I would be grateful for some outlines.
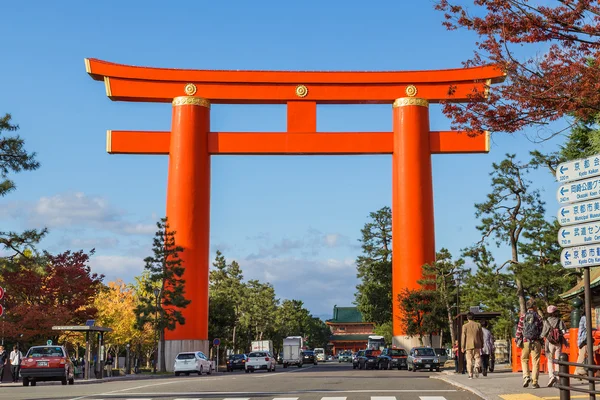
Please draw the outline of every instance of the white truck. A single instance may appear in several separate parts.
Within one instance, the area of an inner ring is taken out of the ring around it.
[[[252,341],[251,344],[251,350],[252,352],[265,351],[270,353],[273,354],[273,344],[271,340],[262,340],[258,341]]]
[[[283,343],[283,358],[282,356],[283,367],[286,368],[290,365],[296,365],[301,369],[303,361],[302,354],[303,340],[301,336],[291,336],[284,338]]]

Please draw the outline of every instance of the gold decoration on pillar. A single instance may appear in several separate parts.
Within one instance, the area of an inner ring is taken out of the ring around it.
[[[417,90],[416,86],[412,85],[410,85],[406,87],[405,92],[407,96],[412,97],[416,96],[417,92]]]
[[[308,92],[308,88],[304,85],[298,85],[295,90],[296,95],[301,98],[303,98],[307,96]]]
[[[210,108],[210,101],[206,99],[200,97],[184,96],[178,96],[180,97],[175,97],[172,102],[172,106],[191,105],[201,106],[203,107]]]
[[[417,106],[428,107],[429,103],[428,100],[420,98],[410,97],[406,97],[402,98],[399,98],[395,100],[393,104],[393,108],[412,105]]]
[[[197,89],[197,88],[193,83],[189,83],[185,86],[184,90],[187,96],[192,96],[196,93]]]

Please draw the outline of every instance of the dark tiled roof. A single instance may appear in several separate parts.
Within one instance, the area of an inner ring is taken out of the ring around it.
[[[350,335],[333,335],[330,337],[330,341],[368,341],[368,338],[369,334],[356,334],[352,335],[348,334]]]
[[[584,283],[583,279],[573,287],[564,293],[559,296],[566,300],[568,300],[573,298],[579,295],[582,295],[584,291]],[[600,267],[590,268],[590,288],[594,288],[600,285]]]
[[[334,306],[333,314],[333,318],[326,321],[336,323],[356,323],[365,322],[362,315],[357,307],[340,307]]]

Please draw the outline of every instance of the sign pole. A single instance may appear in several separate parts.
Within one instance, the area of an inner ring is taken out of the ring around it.
[[[216,365],[217,363],[216,368],[216,370],[217,371],[214,371],[218,373],[219,363],[219,345],[217,345],[217,352]]]
[[[586,267],[584,270],[584,292],[585,302],[586,326],[587,350],[587,365],[594,365],[594,352],[593,348],[594,340],[592,332],[592,314],[591,299],[590,276],[590,268]],[[595,390],[595,383],[593,379],[589,379],[589,390],[593,393]],[[593,378],[595,370],[591,369],[587,369],[588,377]],[[595,399],[595,395],[590,393],[590,399]]]

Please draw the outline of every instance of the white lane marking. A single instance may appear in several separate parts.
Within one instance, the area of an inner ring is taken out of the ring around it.
[[[298,400],[298,397],[281,397],[279,398],[273,398],[273,400]]]
[[[172,399],[175,400],[203,400],[200,398],[174,398],[176,399]]]
[[[453,393],[459,391],[456,389],[389,389],[366,389],[364,390],[294,390],[284,392],[287,394],[300,394],[321,393],[325,393],[329,394],[334,393],[411,393],[421,393],[425,392],[430,393]],[[253,397],[258,396],[267,396],[281,394],[281,392],[207,392],[167,392],[135,393],[136,395],[143,396],[161,396],[165,397],[172,396],[205,396],[210,395],[214,396],[237,395],[244,395]],[[115,393],[107,393],[103,394],[93,394],[87,395],[84,397],[105,396],[122,396],[121,394]],[[127,391],[132,389],[123,389]]]
[[[445,397],[441,396],[420,396],[418,397],[422,400],[446,400]]]
[[[346,397],[322,397],[321,400],[345,400],[348,398]]]
[[[396,397],[394,396],[371,396],[371,400],[396,400]]]

